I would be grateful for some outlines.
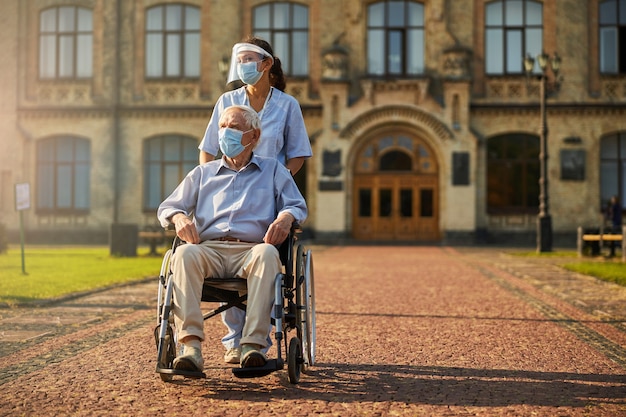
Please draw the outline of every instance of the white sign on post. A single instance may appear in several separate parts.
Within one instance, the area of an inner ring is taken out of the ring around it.
[[[29,183],[15,184],[16,211],[26,210],[30,208],[30,190]]]
[[[16,209],[19,213],[20,221],[21,251],[22,265],[22,273],[26,275],[25,265],[24,244],[24,234],[23,215],[23,211],[30,208],[30,190],[29,183],[21,183],[15,185],[15,195]]]

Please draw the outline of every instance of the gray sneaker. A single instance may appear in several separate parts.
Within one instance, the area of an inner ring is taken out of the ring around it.
[[[175,359],[173,363],[173,369],[178,370],[196,372],[203,372],[203,359],[201,349],[199,348],[183,345],[183,354]]]
[[[228,349],[224,355],[224,359],[225,363],[232,364],[238,364],[240,361],[241,352],[241,348],[239,347],[234,347],[229,349]]]
[[[242,344],[242,353],[240,365],[243,368],[256,367],[260,367],[264,366],[267,362],[267,356],[261,351],[261,347],[257,345],[253,344]]]

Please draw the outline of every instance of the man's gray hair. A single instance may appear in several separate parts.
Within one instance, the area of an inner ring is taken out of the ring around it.
[[[226,108],[222,114],[222,118],[227,112],[237,109],[241,110],[243,117],[249,128],[256,129],[261,129],[261,121],[256,111],[250,107],[245,105],[234,105]]]

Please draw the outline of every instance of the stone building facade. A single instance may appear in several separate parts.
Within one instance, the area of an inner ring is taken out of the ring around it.
[[[603,208],[611,194],[626,200],[626,44],[626,0],[291,0],[5,0],[0,3],[0,42],[4,55],[0,67],[3,100],[0,105],[0,217],[15,240],[21,219],[29,242],[106,242],[113,224],[155,225],[155,205],[197,161],[197,150],[216,100],[225,88],[225,72],[232,45],[250,33],[269,38],[288,75],[286,91],[300,102],[314,153],[297,178],[311,211],[305,228],[319,239],[461,243],[510,241],[534,242],[540,192],[541,72],[536,61],[530,76],[524,70],[524,56],[558,52],[561,59],[558,73],[547,71],[547,196],[556,244],[572,244],[577,226],[599,227]],[[28,184],[30,205],[18,213],[15,206],[15,184]]]

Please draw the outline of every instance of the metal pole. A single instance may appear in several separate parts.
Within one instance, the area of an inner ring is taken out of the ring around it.
[[[20,230],[21,252],[21,259],[22,273],[23,275],[27,275],[25,268],[25,264],[24,243],[24,235],[23,214],[23,210],[19,210],[20,220]]]
[[[547,145],[548,133],[546,103],[547,99],[547,76],[545,73],[541,76],[540,85],[540,112],[541,116],[540,137],[540,175],[539,184],[540,188],[539,201],[539,212],[537,220],[537,252],[548,252],[552,251],[552,231],[551,218],[549,212],[548,179],[548,152]]]
[[[121,146],[121,139],[120,102],[120,93],[121,83],[120,79],[121,69],[121,29],[123,12],[122,7],[122,1],[118,0],[116,5],[117,9],[116,18],[116,31],[115,35],[116,49],[113,88],[113,110],[112,114],[113,132],[113,164],[114,168],[113,179],[113,223],[118,224],[120,215],[121,185],[122,178],[121,169],[121,157],[122,151]]]

